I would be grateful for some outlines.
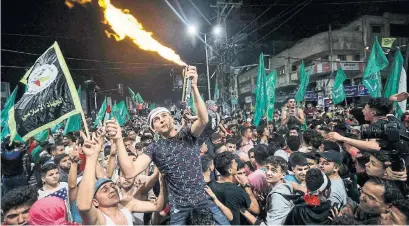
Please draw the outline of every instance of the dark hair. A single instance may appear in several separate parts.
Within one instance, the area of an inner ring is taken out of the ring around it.
[[[393,202],[404,198],[400,190],[396,184],[395,183],[395,182],[387,180],[377,177],[370,177],[367,183],[371,183],[382,186],[384,189],[383,199],[385,204],[390,204]]]
[[[37,201],[38,197],[38,193],[35,186],[19,186],[9,191],[4,195],[2,197],[1,208],[4,214],[5,214],[12,209],[20,207],[24,205],[28,205],[30,206],[34,204]]]
[[[380,97],[376,97],[378,98],[371,98],[367,103],[369,107],[375,111],[375,116],[387,116],[385,115],[391,112],[392,106],[391,102],[386,98]]]
[[[267,146],[262,144],[260,145],[258,145],[252,149],[254,149],[254,154],[255,160],[258,164],[263,165],[265,164],[265,160],[270,156],[270,152]]]
[[[281,136],[276,136],[273,141],[274,142],[271,142],[276,144],[279,149],[280,147],[280,149],[285,147],[286,145],[286,140]]]
[[[202,168],[202,172],[206,172],[208,171],[211,164],[213,160],[209,155],[205,155],[201,156],[201,162]]]
[[[324,140],[322,136],[318,133],[317,132],[313,132],[312,135],[311,142],[310,142],[312,147],[315,149],[319,149],[319,148],[321,145],[323,140]]]
[[[65,137],[68,137],[66,138],[72,141],[72,142],[76,142],[76,137],[73,135],[69,133],[70,134],[66,134]]]
[[[266,164],[269,164],[277,168],[279,167],[281,168],[281,172],[286,173],[288,169],[288,165],[287,161],[283,158],[279,156],[271,156],[266,159]]]
[[[129,141],[133,142],[134,140],[132,138],[128,137],[124,137],[123,142],[124,143]]]
[[[294,125],[293,125],[289,127],[289,130],[297,130],[295,131],[300,132],[300,128],[298,126]]]
[[[291,137],[287,137],[287,145],[290,150],[294,152],[299,150],[299,149],[301,145],[301,143],[299,137],[293,136],[289,136]]]
[[[319,161],[319,154],[317,152],[313,151],[311,152],[302,153],[302,154],[305,158],[314,160],[317,164]]]
[[[244,126],[240,126],[239,129],[240,136],[244,136],[244,134],[248,131],[246,130],[250,129]]]
[[[241,160],[239,156],[235,155],[235,160],[237,164],[237,170],[239,170],[245,168],[246,164]]]
[[[145,143],[139,142],[140,143],[136,143],[134,148],[140,150],[144,148],[146,146]]]
[[[390,161],[390,157],[382,151],[378,151],[374,152],[371,152],[370,155],[371,155],[381,162],[382,162],[383,168],[386,168],[385,162]]]
[[[264,131],[266,127],[266,125],[259,125],[257,128],[257,133],[260,137],[263,136]]]
[[[193,208],[193,209],[190,213],[187,219],[187,225],[214,225],[215,223],[212,212],[211,212],[209,208],[205,207],[200,207],[202,208]]]
[[[406,224],[409,225],[409,200],[405,199],[401,200],[396,200],[392,202],[392,205],[395,207],[406,216]]]
[[[255,153],[254,148],[253,148],[249,150],[248,152],[248,156],[250,159],[250,153],[254,153],[254,151]]]
[[[229,174],[229,170],[232,166],[232,160],[234,160],[236,155],[230,152],[223,152],[217,154],[215,159],[214,162],[215,167],[218,172],[223,176],[228,176]]]
[[[324,182],[324,176],[327,177],[328,183],[325,189],[326,190],[331,187],[331,182],[329,178],[321,172],[322,171],[316,168],[312,168],[314,169],[309,169],[306,174],[305,180],[306,182],[306,186],[309,191],[315,191],[319,189],[322,185]]]
[[[227,144],[228,143],[237,145],[237,140],[233,138],[227,138],[226,143]]]
[[[340,146],[335,142],[327,140],[323,140],[322,143],[324,147],[324,151],[333,150],[337,151],[335,152],[340,152]]]
[[[48,150],[48,152],[51,156],[52,152],[55,152],[57,148],[57,145],[53,144],[54,145],[50,145],[47,150]]]
[[[403,122],[405,120],[406,116],[409,116],[409,113],[407,112],[406,112],[402,114],[400,120]]]
[[[64,158],[70,155],[64,153],[62,154],[60,154],[54,157],[54,163],[57,165],[59,165],[60,161]]]
[[[312,131],[311,129],[307,129],[303,134],[303,136],[302,134],[304,142],[308,145],[310,145],[312,136]]]
[[[44,164],[41,168],[41,176],[43,177],[50,171],[56,169],[58,169],[58,166],[52,162],[48,162]]]
[[[289,162],[293,170],[297,165],[300,166],[304,166],[308,165],[307,159],[300,153],[296,152],[297,153],[293,153],[289,158]]]

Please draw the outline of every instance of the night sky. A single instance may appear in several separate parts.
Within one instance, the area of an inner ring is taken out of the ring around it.
[[[85,6],[77,5],[72,9],[66,7],[63,0],[52,0],[34,1],[30,0],[16,1],[1,1],[2,18],[1,31],[1,48],[24,52],[41,54],[57,40],[65,57],[116,62],[123,63],[114,63],[94,62],[79,60],[66,60],[74,80],[78,84],[92,77],[103,90],[116,88],[117,83],[121,83],[140,93],[147,101],[163,102],[164,99],[180,99],[181,91],[172,91],[172,84],[171,69],[174,68],[174,75],[181,74],[181,68],[163,59],[157,54],[141,50],[130,41],[126,39],[120,42],[106,38],[104,31],[109,27],[101,23],[103,15],[96,1]],[[365,14],[381,15],[385,12],[408,13],[409,1],[405,0],[398,1],[377,1],[363,0],[359,1],[325,0],[314,0],[290,20],[260,43],[267,42],[272,39],[280,40],[284,36],[292,40],[296,40],[307,37],[326,30],[330,22],[335,29]],[[185,26],[166,4],[163,0],[112,0],[112,4],[119,8],[128,9],[143,25],[145,30],[153,32],[153,36],[164,45],[174,49],[187,63],[197,63],[199,73],[205,73],[205,57],[203,44],[187,35]],[[30,67],[39,56],[1,51],[1,65],[25,67]],[[206,32],[211,29],[192,6],[189,0],[178,0],[179,4],[187,18],[190,22],[201,24],[200,30]],[[257,21],[259,25],[291,6],[292,3],[309,2],[304,0],[281,0]],[[246,11],[260,14],[271,4],[276,1],[258,0],[244,0],[241,11]],[[1,81],[11,82],[12,89],[25,73],[25,69],[5,68],[1,67]],[[205,16],[210,19],[216,16],[214,9],[208,6],[217,0],[192,0],[200,9]],[[241,53],[242,62],[256,61],[261,49],[252,49]],[[256,35],[261,38],[282,21],[278,21],[259,30]],[[228,36],[235,34],[237,30],[229,30],[229,19],[226,27]],[[337,4],[337,2],[352,2],[361,2],[357,4]],[[17,36],[8,34],[41,35],[39,36]],[[168,0],[177,9],[176,0]],[[267,55],[270,50],[262,49]],[[248,44],[257,40],[249,39]],[[362,2],[372,2],[372,4],[362,4]],[[215,69],[211,66],[211,73]],[[122,97],[113,95],[117,99]]]

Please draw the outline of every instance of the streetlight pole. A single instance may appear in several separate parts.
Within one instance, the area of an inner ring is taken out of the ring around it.
[[[208,57],[208,51],[207,40],[207,36],[205,32],[204,34],[205,47],[206,61],[206,68],[208,88],[208,97],[210,101],[211,99],[211,92],[210,85],[211,87],[210,82],[209,68]]]

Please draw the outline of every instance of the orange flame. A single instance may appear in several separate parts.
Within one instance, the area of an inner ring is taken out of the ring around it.
[[[126,37],[130,38],[138,47],[144,50],[152,51],[156,52],[161,56],[166,59],[175,63],[182,66],[186,66],[187,64],[181,60],[180,56],[176,54],[174,50],[163,45],[156,40],[152,37],[152,33],[145,31],[141,23],[139,23],[137,19],[129,13],[129,9],[122,10],[115,7],[111,4],[110,0],[99,0],[98,2],[99,6],[103,9],[104,13],[104,17],[107,23],[115,33],[113,33],[106,31],[105,32],[108,37],[114,36],[115,40],[118,41],[122,40]],[[67,2],[73,2],[77,3],[82,4],[86,3],[92,0],[66,0],[66,4],[68,7]]]
[[[70,9],[74,7],[74,3],[83,4],[89,3],[93,0],[65,0],[65,4],[69,9],[70,7]]]

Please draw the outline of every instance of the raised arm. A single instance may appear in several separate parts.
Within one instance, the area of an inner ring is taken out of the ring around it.
[[[127,152],[123,141],[121,128],[118,123],[114,120],[108,120],[106,123],[106,129],[108,134],[112,140],[114,140],[116,147],[117,147],[118,161],[120,168],[123,173],[124,177],[128,179],[134,177],[138,175],[142,172],[150,165],[151,159],[147,154],[143,154],[137,158],[136,162],[133,163]]]
[[[69,201],[72,202],[76,200],[78,191],[77,180],[78,171],[79,153],[77,155],[78,150],[73,150],[72,152],[72,156],[70,156],[71,164],[68,177],[69,195]]]
[[[81,135],[84,139],[83,151],[86,156],[86,163],[84,171],[83,178],[80,184],[77,197],[77,207],[83,221],[84,225],[95,225],[101,222],[97,220],[101,217],[97,209],[92,204],[94,193],[94,189],[96,181],[96,174],[95,170],[97,165],[99,153],[100,144],[97,143],[96,140],[91,141],[90,139],[86,137],[84,133],[83,134],[81,130]]]
[[[192,134],[196,136],[200,136],[208,122],[209,121],[208,116],[207,110],[204,102],[200,95],[199,90],[197,86],[198,75],[197,72],[196,67],[192,66],[189,66],[188,69],[186,76],[188,76],[188,78],[192,80],[192,85],[191,85],[194,104],[197,114],[197,118],[198,118],[192,125],[191,130]]]
[[[134,198],[130,201],[124,205],[129,211],[134,212],[155,212],[160,211],[165,208],[165,204],[166,190],[164,180],[164,175],[160,175],[159,177],[160,183],[160,193],[155,203],[150,201],[141,201]]]

